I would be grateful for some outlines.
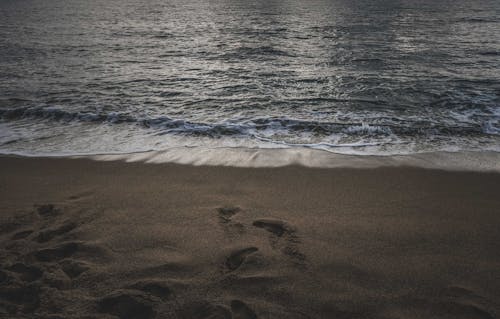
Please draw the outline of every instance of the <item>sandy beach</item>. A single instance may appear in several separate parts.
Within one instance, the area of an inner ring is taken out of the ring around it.
[[[0,318],[407,318],[497,318],[500,314],[500,231],[499,197],[500,173],[458,172],[406,167],[360,169],[338,168],[323,169],[294,166],[278,168],[241,168],[92,161],[87,159],[63,159],[4,157],[0,160]]]
[[[0,0],[0,319],[500,319],[500,0],[397,0],[186,1],[182,0],[34,1]]]

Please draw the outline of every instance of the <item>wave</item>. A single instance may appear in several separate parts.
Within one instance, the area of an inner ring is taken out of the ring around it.
[[[406,137],[459,136],[472,136],[493,135],[500,136],[500,108],[492,108],[484,112],[450,113],[455,122],[450,123],[439,123],[428,120],[426,116],[401,119],[375,114],[369,117],[365,116],[358,118],[354,115],[342,115],[343,121],[323,121],[305,120],[286,117],[261,117],[249,119],[232,119],[217,123],[206,123],[172,118],[167,116],[149,117],[139,117],[131,113],[109,112],[68,111],[55,107],[18,107],[16,108],[0,108],[0,118],[4,121],[33,120],[37,121],[88,122],[113,125],[118,124],[130,124],[139,126],[143,128],[155,130],[157,135],[170,134],[178,134],[213,137],[234,136],[246,136],[267,138],[275,136],[286,137],[298,137],[299,141],[307,137],[320,137],[335,135],[377,137],[391,136]]]

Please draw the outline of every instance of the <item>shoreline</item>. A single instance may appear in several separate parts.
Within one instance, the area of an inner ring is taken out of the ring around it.
[[[214,148],[206,147],[175,147],[160,151],[153,151],[125,153],[93,154],[28,154],[19,152],[0,154],[0,157],[53,158],[87,158],[99,161],[113,161],[138,162],[160,164],[177,164],[199,166],[213,166],[258,168],[296,166],[320,168],[366,168],[389,167],[411,167],[457,171],[469,171],[500,172],[500,152],[491,151],[471,152],[450,152],[442,151],[407,154],[381,155],[367,155],[334,153],[329,151],[307,148],[266,148],[222,147]]]
[[[326,318],[494,318],[500,315],[500,279],[498,192],[500,174],[495,172],[451,171],[411,167],[347,168],[311,168],[300,166],[250,168],[169,164],[147,165],[141,162],[97,161],[89,159],[0,157],[0,315],[12,318],[66,318],[97,317],[102,318]]]

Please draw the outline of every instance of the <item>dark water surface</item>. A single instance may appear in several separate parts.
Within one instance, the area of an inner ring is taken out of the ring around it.
[[[0,151],[36,154],[67,153],[132,152],[188,145],[267,147],[304,146],[321,148],[343,153],[388,154],[443,150],[500,150],[500,1],[393,0],[266,1],[179,1],[140,0],[100,1],[53,0],[49,1],[1,0],[0,8]]]

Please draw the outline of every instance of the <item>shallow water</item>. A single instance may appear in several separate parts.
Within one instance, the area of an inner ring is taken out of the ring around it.
[[[0,151],[5,153],[56,154],[133,152],[185,146],[226,147],[309,147],[350,154],[398,154],[437,151],[500,151],[500,1],[371,0],[349,1],[161,1],[157,0],[87,1],[23,1],[0,1]]]

